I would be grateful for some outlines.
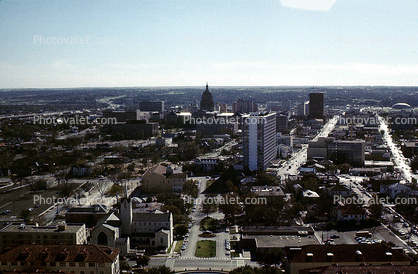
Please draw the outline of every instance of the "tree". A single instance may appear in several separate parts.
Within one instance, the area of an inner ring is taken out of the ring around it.
[[[143,267],[149,264],[150,259],[149,256],[145,255],[139,255],[136,260],[137,265]]]
[[[383,205],[381,203],[377,203],[375,204],[371,204],[369,207],[370,212],[372,217],[373,218],[378,221],[380,221],[381,216],[383,211]],[[377,195],[374,196],[374,201],[377,201],[378,199]]]
[[[177,226],[176,226],[175,230],[176,234],[180,237],[184,237],[184,236],[188,231],[188,229],[186,225],[185,224],[181,224]]]
[[[266,266],[273,265],[280,265],[284,258],[284,253],[282,249],[276,248],[275,248],[267,250],[264,255],[260,258],[259,263]]]
[[[271,186],[278,186],[279,184],[277,177],[270,174],[268,174],[264,172],[259,172],[256,177],[256,181],[255,185],[262,186],[266,186],[264,185]]]
[[[208,203],[208,200],[206,200],[205,204],[204,202],[202,206],[202,210],[205,214],[206,212],[206,214],[208,218],[209,214],[216,211],[217,207],[216,203],[212,202],[213,203]]]
[[[31,214],[29,210],[25,209],[23,209],[20,214],[20,218],[24,220],[25,224],[26,223],[30,221],[30,218]]]
[[[232,181],[231,180],[227,180],[229,181],[226,181],[225,188],[226,186],[226,192],[229,192],[227,193],[233,192],[234,186]]]
[[[113,184],[108,192],[108,195],[114,197],[118,200],[118,198],[119,196],[123,195],[123,188],[122,186],[117,184]]]
[[[120,263],[120,270],[130,271],[131,270],[131,266],[129,264],[126,260],[121,260]]]

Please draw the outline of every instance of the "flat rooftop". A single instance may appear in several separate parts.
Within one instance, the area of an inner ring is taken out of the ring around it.
[[[263,235],[255,235],[251,236],[243,236],[243,239],[255,239],[256,244],[257,248],[272,248],[276,247],[279,248],[283,248],[286,246],[299,246],[315,244],[319,244],[319,243],[316,237],[311,235],[307,236],[285,235],[269,235],[271,236]]]
[[[80,228],[85,225],[83,224],[77,225],[71,224],[73,225],[66,225],[66,229],[64,230],[60,230],[59,231],[58,226],[42,226],[28,225],[16,224],[12,223],[0,230],[0,233],[8,232],[12,232],[33,233],[49,233],[53,232],[58,233],[75,233],[80,230]]]

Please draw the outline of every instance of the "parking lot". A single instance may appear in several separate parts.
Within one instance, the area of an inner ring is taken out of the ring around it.
[[[364,229],[371,233],[371,237],[361,237],[358,239],[356,234],[358,230],[341,232],[335,230],[327,231],[323,231],[319,230],[315,231],[315,236],[323,242],[326,242],[330,244],[376,244],[382,242],[390,242],[394,243],[396,247],[401,247],[409,252],[412,252],[411,248],[403,241],[395,235],[384,226],[379,226],[368,229]]]

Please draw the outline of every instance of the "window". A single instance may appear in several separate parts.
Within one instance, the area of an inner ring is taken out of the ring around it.
[[[20,264],[21,266],[25,266],[25,262],[22,261]]]
[[[41,266],[46,266],[46,262],[41,262]],[[32,263],[31,264],[32,266]]]
[[[89,267],[95,267],[95,263],[89,263]]]
[[[65,262],[61,262],[60,261],[59,266],[66,266],[66,263]]]
[[[94,271],[90,271],[90,274],[95,274],[95,272]]]
[[[47,235],[43,235],[43,238],[46,239],[47,239]]]
[[[7,266],[7,262],[2,262],[1,265],[6,266]]]
[[[80,274],[85,274],[85,272],[84,271],[80,271]]]
[[[17,262],[11,262],[11,266],[17,266]]]
[[[104,271],[100,271],[100,274],[104,274]]]
[[[99,267],[105,267],[105,264],[103,263],[99,263]]]
[[[79,265],[79,267],[85,267],[85,263],[84,262],[80,262]],[[83,270],[83,272],[84,272],[84,271]]]
[[[50,266],[56,266],[56,262],[50,262]]]
[[[70,262],[69,265],[71,267],[75,267],[75,263],[74,262]]]

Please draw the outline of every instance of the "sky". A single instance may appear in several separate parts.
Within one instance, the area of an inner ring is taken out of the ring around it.
[[[140,0],[0,0],[0,88],[136,87],[151,86],[205,86],[206,82],[211,86],[320,86],[333,85],[418,86],[418,1],[412,0]]]

